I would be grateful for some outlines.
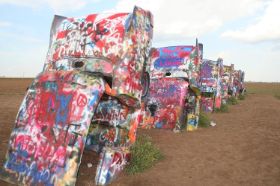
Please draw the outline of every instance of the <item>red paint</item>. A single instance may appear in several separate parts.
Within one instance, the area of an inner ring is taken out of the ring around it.
[[[85,20],[87,22],[94,22],[97,16],[97,14],[91,14],[87,16]]]
[[[87,98],[84,94],[80,94],[78,97],[77,101],[77,105],[80,107],[83,107],[87,105]]]

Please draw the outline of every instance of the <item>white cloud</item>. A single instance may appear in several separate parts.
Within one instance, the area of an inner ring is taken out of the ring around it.
[[[0,21],[0,27],[9,27],[13,24],[12,23],[4,21]]]
[[[268,3],[268,4],[262,16],[258,17],[255,23],[250,24],[245,28],[243,29],[227,31],[222,34],[223,37],[226,37],[239,40],[242,41],[252,43],[266,41],[271,41],[280,40],[280,20],[279,22],[280,14],[280,1],[278,0],[273,0]]]
[[[220,28],[225,22],[242,17],[243,16],[250,15],[263,6],[264,1],[262,0],[209,0],[200,1],[194,0],[152,0],[154,1],[146,0],[140,0],[136,1],[126,0],[119,0],[114,11],[131,11],[135,4],[151,11],[154,16],[154,31],[155,41],[170,40],[181,40],[185,38],[196,37],[200,36],[208,32],[214,31]]]
[[[78,10],[84,7],[89,3],[95,3],[101,1],[99,0],[89,0],[91,1],[85,0],[0,0],[0,4],[10,4],[20,6],[30,7],[31,8],[36,9],[40,8],[44,6],[49,6],[55,12],[61,12]]]
[[[228,59],[230,59],[232,56],[230,51],[217,51],[219,52],[214,52],[209,55],[208,58],[214,60],[219,59],[217,58],[221,58],[225,60]]]
[[[48,5],[56,12],[58,12],[68,10],[78,10],[84,7],[87,3],[86,1],[82,0],[45,0]]]

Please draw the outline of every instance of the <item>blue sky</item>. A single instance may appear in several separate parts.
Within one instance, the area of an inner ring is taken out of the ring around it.
[[[214,60],[221,56],[224,60],[224,64],[235,64],[235,68],[244,70],[246,74],[245,80],[249,81],[280,82],[280,38],[280,23],[279,19],[280,15],[280,0],[203,0],[199,1],[195,0],[139,0],[135,1],[131,0],[43,0],[39,1],[35,0],[0,0],[0,76],[25,77],[33,77],[41,71],[43,66],[48,47],[50,27],[54,14],[62,15],[72,17],[80,17],[91,13],[112,12],[131,12],[135,4],[151,11],[154,16],[154,32],[153,47],[181,45],[194,45],[196,36],[204,45],[204,57],[210,59]]]

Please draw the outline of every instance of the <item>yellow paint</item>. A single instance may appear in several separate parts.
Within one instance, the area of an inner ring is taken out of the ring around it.
[[[59,178],[55,184],[56,186],[69,185],[73,185],[76,181],[77,172],[78,168],[78,162],[77,164],[78,157],[76,156],[78,155],[74,156],[68,160],[66,169],[67,169],[66,173],[64,175],[60,180]],[[72,152],[70,153],[76,152],[76,154],[79,154],[79,149],[77,147],[73,147],[73,151],[71,147],[67,147],[67,151]]]
[[[197,116],[193,114],[189,113],[191,114],[188,114],[187,119],[188,119],[187,123],[187,127],[186,130],[189,131],[193,131],[197,129],[197,127],[189,124],[188,121],[191,120],[196,120],[196,118]]]
[[[187,127],[187,131],[192,131],[196,130],[196,127],[192,126],[193,125],[188,125]]]

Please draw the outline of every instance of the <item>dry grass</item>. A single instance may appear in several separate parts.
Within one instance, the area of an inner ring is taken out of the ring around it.
[[[280,94],[275,94],[275,98],[276,98],[280,100]]]
[[[220,108],[215,108],[214,111],[220,113],[228,113],[229,112],[229,108],[228,104],[222,104]]]
[[[22,95],[22,97],[30,84],[31,86],[31,84],[33,80],[32,78],[0,78],[0,84],[1,90],[0,95]],[[11,86],[12,85],[14,86]]]
[[[259,83],[247,82],[245,85],[246,89],[248,94],[258,94],[271,95],[279,98],[280,100],[280,83]]]

